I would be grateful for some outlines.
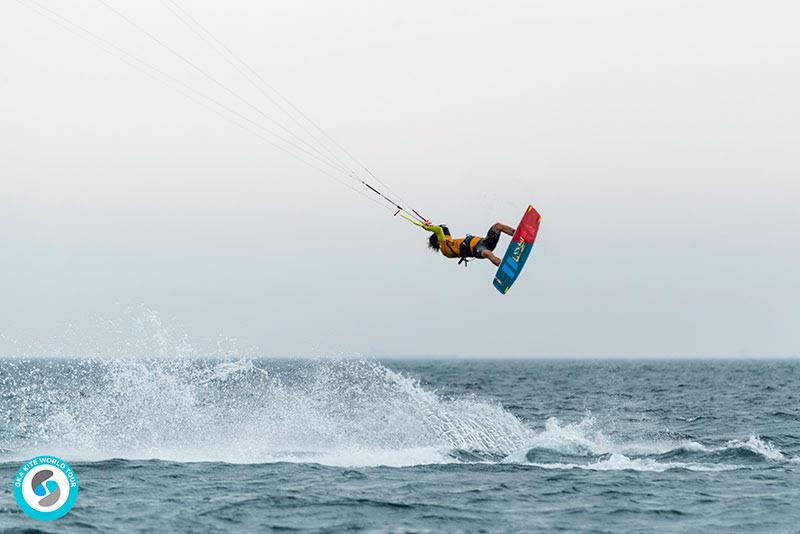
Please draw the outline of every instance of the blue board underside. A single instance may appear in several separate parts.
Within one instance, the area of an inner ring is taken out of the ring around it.
[[[504,256],[493,282],[498,291],[504,294],[508,291],[519,275],[533,247],[533,243],[516,242],[512,242],[509,246]],[[518,249],[522,246],[522,250]]]

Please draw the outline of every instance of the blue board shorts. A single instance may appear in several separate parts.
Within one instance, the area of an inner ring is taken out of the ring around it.
[[[476,257],[482,257],[482,252],[485,250],[494,251],[500,239],[501,233],[493,228],[490,228],[486,236],[487,237],[482,238],[475,247],[475,253]]]

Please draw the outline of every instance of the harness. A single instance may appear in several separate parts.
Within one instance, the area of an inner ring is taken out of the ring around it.
[[[463,263],[465,268],[467,267],[470,260],[467,258],[471,258],[475,257],[475,253],[473,248],[470,245],[474,237],[475,236],[470,235],[466,235],[460,244],[459,248],[459,252],[460,258],[458,264],[459,266]]]
[[[458,265],[464,264],[465,268],[471,260],[467,258],[477,258],[474,248],[470,244],[476,237],[471,235],[466,235],[461,242],[458,249],[457,254],[460,259],[459,260]],[[449,229],[446,225],[440,225],[445,235],[449,237],[451,236]],[[451,253],[456,254],[456,250],[453,249],[449,242],[445,243]]]

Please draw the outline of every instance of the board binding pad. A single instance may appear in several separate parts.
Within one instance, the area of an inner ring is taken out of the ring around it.
[[[507,293],[518,277],[531,251],[537,235],[540,222],[540,214],[531,206],[529,206],[519,223],[495,276],[493,284],[501,294]]]

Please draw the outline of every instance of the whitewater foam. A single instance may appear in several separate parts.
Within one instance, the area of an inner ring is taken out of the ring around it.
[[[601,424],[591,414],[579,421],[571,423],[562,423],[558,418],[552,417],[547,419],[544,430],[533,435],[532,439],[525,443],[524,447],[511,454],[508,459],[523,461],[523,458],[530,449],[545,449],[568,455],[585,456],[593,456],[613,454],[624,455],[657,455],[680,449],[687,450],[708,451],[707,447],[695,441],[683,440],[648,439],[648,440],[632,439],[620,440],[611,438],[604,430]]]
[[[548,469],[582,469],[596,471],[613,471],[626,470],[650,472],[662,472],[674,469],[683,469],[693,471],[724,471],[740,469],[744,466],[737,465],[670,462],[660,462],[647,458],[630,458],[622,454],[615,453],[600,461],[585,463],[549,463],[545,464],[529,462],[525,465]]]
[[[757,436],[753,435],[747,440],[743,442],[738,440],[731,440],[725,445],[724,449],[742,449],[750,451],[769,460],[778,461],[784,460],[784,456],[782,452],[778,450],[775,446]],[[722,450],[722,448],[716,450]]]
[[[125,358],[42,362],[5,362],[6,370],[0,377],[0,390],[10,391],[8,412],[14,414],[7,433],[0,432],[0,449],[6,457],[25,458],[44,451],[77,460],[96,461],[113,458],[242,463],[294,462],[344,466],[404,466],[461,462],[494,462],[566,469],[664,471],[668,469],[714,470],[739,468],[739,464],[721,464],[715,455],[745,451],[764,461],[785,461],[782,451],[757,435],[715,446],[689,441],[608,433],[607,427],[589,413],[579,421],[565,423],[551,416],[540,430],[535,429],[498,404],[474,398],[446,398],[424,387],[416,380],[369,360],[266,361],[247,359],[212,361]]]
[[[752,436],[746,441],[732,440],[722,446],[711,446],[690,440],[648,439],[612,439],[593,416],[589,415],[580,421],[564,424],[556,418],[549,418],[541,432],[532,434],[532,438],[521,447],[504,458],[501,462],[546,468],[604,470],[663,471],[671,469],[684,469],[696,471],[711,471],[741,469],[743,465],[719,463],[715,454],[745,450],[755,454],[757,458],[769,461],[784,461],[784,455],[773,445],[757,436]],[[675,458],[688,457],[695,461],[671,461]]]

